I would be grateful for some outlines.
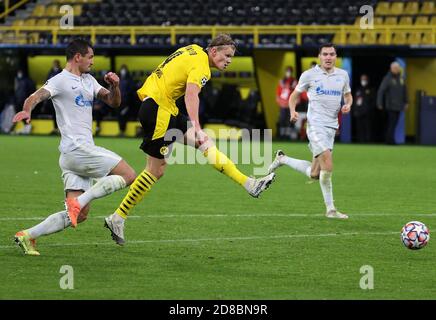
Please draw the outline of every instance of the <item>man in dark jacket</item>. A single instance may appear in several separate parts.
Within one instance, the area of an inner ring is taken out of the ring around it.
[[[131,75],[126,65],[122,65],[120,71],[120,89],[122,97],[120,107],[117,114],[119,126],[119,136],[124,136],[126,131],[127,123],[130,118],[136,118],[138,107],[136,103],[136,95],[135,91],[136,87]]]
[[[15,78],[14,82],[14,86],[15,108],[17,112],[21,110],[27,97],[33,92],[35,91],[35,83],[25,74],[23,69],[19,69]],[[31,133],[31,129],[32,127],[30,123],[29,124],[23,121],[24,127],[16,132],[18,134],[24,134],[26,135]]]
[[[376,100],[376,94],[374,89],[369,86],[369,79],[366,74],[362,74],[360,78],[360,84],[357,88],[354,93],[354,99],[352,111],[354,120],[356,125],[356,137],[357,142],[361,142],[366,143],[371,141],[371,133],[372,125],[371,127],[372,114],[374,113]]]
[[[379,88],[377,96],[377,105],[379,109],[383,108],[386,110],[387,118],[387,123],[386,142],[389,144],[395,144],[395,131],[401,112],[406,110],[408,106],[407,92],[404,80],[401,76],[401,70],[400,65],[396,62],[392,62],[390,68],[390,72],[387,73],[382,82]]]

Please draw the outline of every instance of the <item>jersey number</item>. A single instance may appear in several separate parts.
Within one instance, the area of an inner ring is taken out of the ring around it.
[[[187,48],[186,46],[186,51],[177,51],[172,54],[166,58],[164,62],[154,71],[158,77],[159,78],[161,78],[162,74],[162,69],[170,62],[175,58],[181,55],[186,52],[187,52],[191,55],[195,55],[197,54],[195,50],[191,47],[193,46],[188,46]]]

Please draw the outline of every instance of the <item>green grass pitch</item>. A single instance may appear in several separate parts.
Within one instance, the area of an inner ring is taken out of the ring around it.
[[[416,146],[335,145],[333,182],[335,201],[338,208],[351,216],[347,221],[326,219],[319,183],[308,184],[305,177],[287,167],[278,168],[276,182],[258,199],[251,198],[243,189],[207,165],[169,165],[164,178],[156,185],[142,203],[133,210],[126,226],[126,245],[120,248],[112,242],[108,230],[103,227],[103,217],[113,212],[125,194],[126,189],[92,203],[89,219],[75,230],[71,229],[38,239],[39,257],[24,256],[19,248],[13,244],[13,236],[17,231],[34,225],[50,214],[63,209],[63,192],[58,163],[58,137],[22,137],[0,136],[0,284],[0,299],[285,299],[436,299],[436,240],[431,239],[426,248],[416,251],[408,250],[400,243],[400,228],[410,220],[423,221],[431,231],[436,230],[436,148]],[[139,139],[96,139],[96,144],[117,152],[139,172],[145,164],[144,154],[138,149]],[[273,143],[273,150],[281,148],[290,156],[310,160],[310,153],[305,143]],[[63,265],[72,266],[74,273],[74,289],[61,289],[60,282],[64,274],[59,272]],[[363,290],[359,284],[366,274],[360,273],[361,266],[372,266],[374,289]],[[254,165],[240,165],[241,172],[252,174]]]

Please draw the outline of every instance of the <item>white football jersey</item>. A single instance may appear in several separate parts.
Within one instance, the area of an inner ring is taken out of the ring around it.
[[[89,144],[94,145],[92,130],[92,112],[94,99],[102,87],[91,74],[83,74],[80,76],[75,75],[64,69],[62,72],[49,79],[43,87],[46,90],[50,92],[51,98],[55,109],[57,124],[61,134],[61,140],[59,150],[64,153],[71,151],[83,144]]]
[[[333,73],[327,73],[318,65],[302,73],[297,86],[295,90],[299,92],[308,91],[308,100],[309,100],[307,116],[308,122],[311,125],[318,125],[338,129],[338,114],[342,106],[341,105],[342,98],[345,93],[351,92],[348,73],[345,70],[335,67]]]

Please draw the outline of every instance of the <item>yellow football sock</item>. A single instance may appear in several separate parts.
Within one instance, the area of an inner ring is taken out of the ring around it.
[[[135,206],[143,199],[146,194],[150,190],[152,186],[157,180],[151,173],[144,169],[137,177],[130,187],[129,191],[118,208],[116,209],[116,213],[120,216],[125,219],[131,210]]]
[[[206,158],[207,158],[209,163],[213,165],[218,171],[224,174],[232,179],[241,185],[244,186],[249,177],[240,172],[232,161],[225,155],[218,150],[216,146],[212,146],[203,153]]]

